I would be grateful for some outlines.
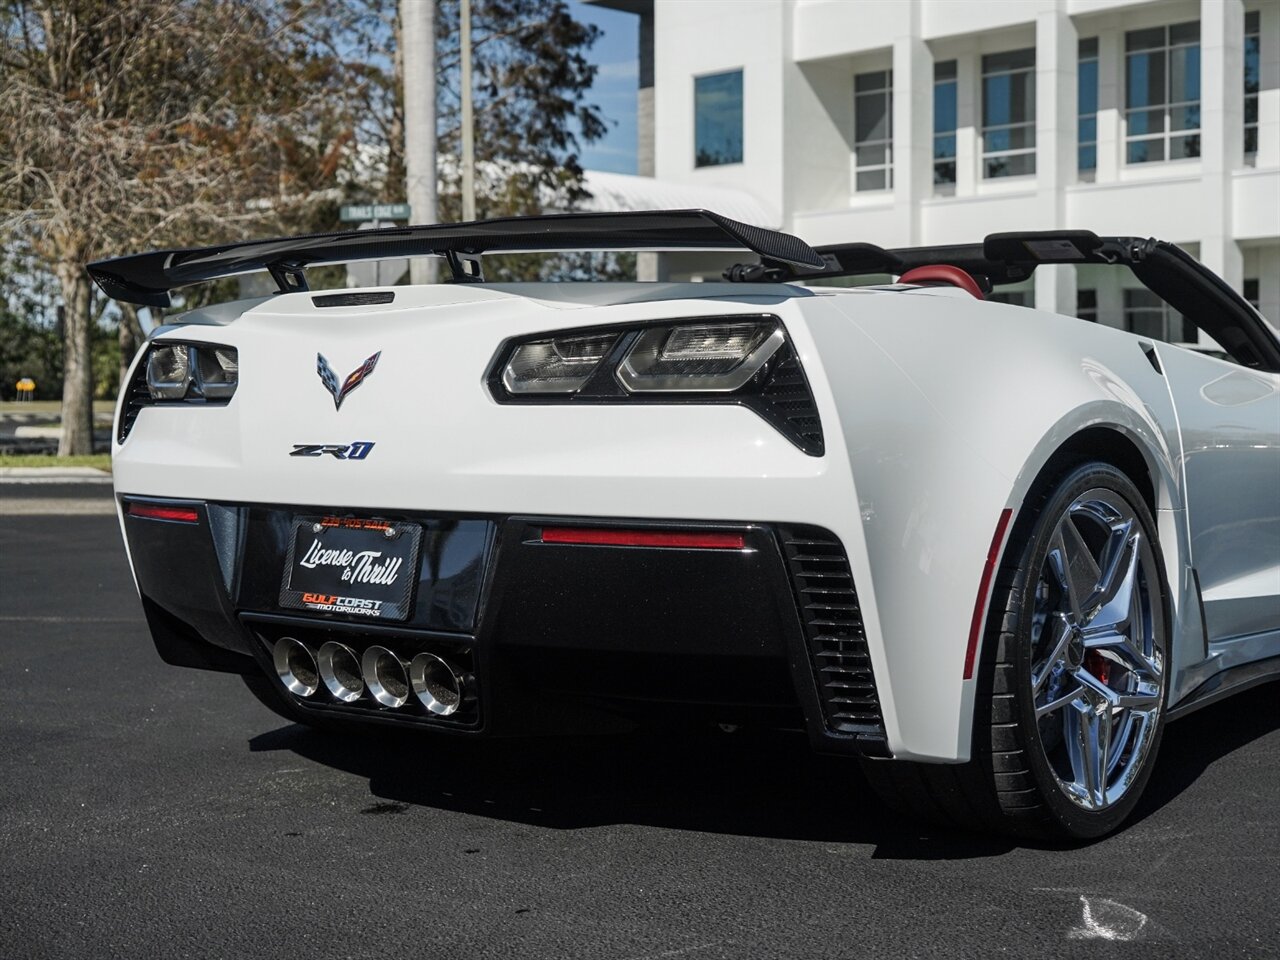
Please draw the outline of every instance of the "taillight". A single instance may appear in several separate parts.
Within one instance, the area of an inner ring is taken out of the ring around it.
[[[234,348],[211,344],[157,342],[151,346],[145,364],[147,388],[153,401],[201,399],[214,400],[228,400],[234,394],[238,381],[238,352]]]
[[[164,504],[148,502],[130,501],[127,506],[128,515],[146,519],[195,524],[199,522],[199,513],[196,507],[185,505]]]
[[[735,404],[753,410],[808,456],[823,456],[826,447],[816,402],[795,349],[779,317],[771,314],[736,315],[677,319],[533,335],[505,341],[492,360],[486,378],[491,395],[499,403]]]
[[[126,440],[142,408],[152,406],[173,406],[181,404],[216,406],[226,405],[232,398],[238,385],[238,352],[236,348],[217,344],[160,340],[150,343],[130,382],[126,387],[117,428],[117,442],[122,443]]]
[[[521,344],[515,348],[502,373],[502,384],[513,394],[570,393],[579,390],[596,370],[620,337],[618,333],[543,339]]]
[[[667,392],[732,391],[743,387],[779,349],[785,338],[777,321],[767,322],[703,323],[651,328],[637,338],[617,368],[617,379],[630,392]]]
[[[636,529],[557,527],[543,527],[540,542],[558,544],[597,545],[639,547],[659,547],[697,549],[744,549],[745,537],[740,533],[708,531],[681,531]]]

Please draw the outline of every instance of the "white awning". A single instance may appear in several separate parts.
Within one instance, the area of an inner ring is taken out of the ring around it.
[[[728,187],[700,186],[626,174],[587,170],[584,174],[584,187],[593,195],[579,206],[580,210],[602,212],[702,208],[754,226],[778,230],[782,218],[746,191]]]

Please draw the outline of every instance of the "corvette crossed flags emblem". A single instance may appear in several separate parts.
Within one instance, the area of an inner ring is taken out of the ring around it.
[[[377,364],[380,355],[380,351],[365,360],[351,373],[340,386],[336,375],[326,359],[322,354],[317,353],[317,371],[323,384],[333,396],[336,410],[340,408],[345,397],[371,375]]]

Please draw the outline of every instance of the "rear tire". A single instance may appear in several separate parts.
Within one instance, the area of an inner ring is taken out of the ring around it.
[[[1017,519],[991,596],[979,670],[971,761],[965,764],[928,764],[900,761],[866,761],[867,778],[891,807],[942,825],[1036,839],[1094,839],[1114,831],[1132,812],[1151,773],[1163,731],[1170,674],[1168,592],[1154,521],[1139,491],[1123,472],[1108,464],[1089,462],[1046,486]]]

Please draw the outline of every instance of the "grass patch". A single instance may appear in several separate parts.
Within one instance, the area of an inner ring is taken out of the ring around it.
[[[60,400],[39,400],[30,402],[6,401],[0,402],[0,414],[19,413],[44,414],[61,414],[62,404]],[[110,414],[114,411],[115,400],[93,400],[93,408],[95,415]]]
[[[91,467],[111,472],[111,458],[109,453],[61,457],[53,455],[38,454],[0,455],[0,467],[27,467],[50,468],[77,467]]]

